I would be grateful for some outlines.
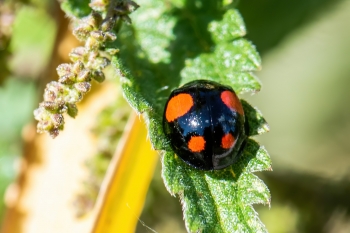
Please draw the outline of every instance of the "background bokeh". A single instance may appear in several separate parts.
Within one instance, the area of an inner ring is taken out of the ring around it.
[[[247,38],[255,44],[262,57],[263,70],[257,74],[263,85],[262,92],[252,96],[248,95],[242,96],[260,109],[269,123],[272,132],[256,138],[268,149],[272,159],[274,172],[266,172],[257,174],[266,182],[271,191],[272,201],[271,207],[263,206],[255,206],[270,233],[293,232],[350,232],[349,210],[350,206],[350,182],[349,178],[350,156],[350,1],[346,0],[240,0],[238,7],[245,21],[248,32]],[[1,198],[0,213],[1,219],[5,219],[5,205],[11,205],[11,197],[15,189],[8,185],[19,177],[22,156],[28,149],[27,133],[33,122],[32,110],[36,107],[42,93],[43,87],[48,80],[56,79],[55,68],[59,63],[65,60],[70,48],[77,44],[68,30],[68,21],[60,10],[57,2],[50,0],[31,0],[24,1],[7,0],[0,2],[0,193]],[[148,227],[160,232],[185,232],[180,203],[177,198],[171,197],[165,189],[160,176],[160,166],[158,164],[136,232],[151,232]],[[110,158],[112,149],[106,149],[104,153],[98,154],[101,158],[87,160],[88,171],[95,172],[89,180],[99,180],[106,166],[105,160]],[[96,184],[92,182],[85,184],[88,194],[77,194],[76,208],[78,213],[88,211],[92,204],[89,197],[96,197]],[[116,118],[124,124],[128,110]],[[120,135],[121,128],[104,137]],[[126,105],[118,100],[118,108]],[[116,114],[110,109],[106,114]],[[107,126],[118,122],[107,122]]]

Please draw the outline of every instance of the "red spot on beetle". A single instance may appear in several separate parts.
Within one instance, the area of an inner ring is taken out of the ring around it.
[[[204,150],[205,149],[205,145],[206,141],[205,141],[204,137],[200,136],[192,136],[189,141],[188,144],[188,148],[193,152],[200,152]]]
[[[222,137],[221,142],[221,147],[225,149],[229,149],[229,148],[233,147],[234,143],[235,143],[235,139],[231,133],[227,133],[229,134],[226,134]]]
[[[184,115],[190,110],[194,103],[193,104],[193,99],[191,95],[189,94],[181,93],[171,98],[168,103],[165,115],[168,122],[171,122]]]
[[[221,93],[221,99],[226,106],[233,110],[238,112],[239,114],[243,116],[244,114],[243,108],[240,101],[239,100],[235,93],[231,92],[233,91],[226,90]]]

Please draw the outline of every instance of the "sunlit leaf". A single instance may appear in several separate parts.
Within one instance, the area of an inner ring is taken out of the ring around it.
[[[118,69],[121,78],[124,95],[131,106],[145,118],[149,132],[149,136],[154,147],[159,150],[164,150],[162,159],[163,167],[162,175],[168,191],[173,195],[178,195],[182,202],[187,230],[191,232],[266,232],[265,226],[261,222],[251,204],[270,204],[270,198],[269,191],[264,183],[256,176],[252,172],[271,170],[271,163],[269,155],[264,148],[251,139],[247,140],[243,151],[236,163],[223,170],[215,171],[203,171],[195,169],[187,165],[171,150],[163,132],[162,119],[165,102],[171,90],[193,80],[200,79],[206,79],[232,86],[238,93],[249,92],[258,92],[262,86],[253,73],[261,68],[260,57],[253,44],[240,37],[245,34],[245,27],[241,16],[236,10],[230,9],[225,11],[223,6],[217,2],[210,2],[203,4],[188,2],[182,5],[177,2],[152,1],[152,3],[144,3],[140,1],[141,6],[138,13],[133,15],[134,26],[125,27],[119,35],[120,51],[119,57],[112,60],[114,67]],[[268,125],[259,111],[243,100],[242,101],[246,117],[248,136],[260,134],[268,131]]]

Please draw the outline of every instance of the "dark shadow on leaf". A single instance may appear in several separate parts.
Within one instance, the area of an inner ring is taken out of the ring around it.
[[[254,159],[256,159],[257,153],[260,147],[260,146],[257,142],[253,140],[248,138],[244,143],[243,148],[242,146],[242,151],[234,164],[222,170],[215,170],[211,172],[206,172],[206,176],[207,175],[214,179],[221,180],[227,180],[237,182],[237,181],[238,180],[244,171],[245,173],[248,167],[249,169],[248,164],[251,162],[255,163]]]
[[[257,142],[252,139],[248,138],[243,146],[243,150],[240,156],[237,161],[237,162],[232,165],[232,169],[233,169],[237,177],[237,179],[240,177],[243,172],[245,172],[248,167],[248,164],[251,162],[255,163],[254,159],[256,159],[257,154],[260,147],[260,146]]]
[[[255,108],[246,101],[242,99],[241,98],[241,102],[244,110],[245,118],[245,129],[246,135],[251,136],[259,135],[265,133],[269,131],[269,126],[265,119],[259,110]]]

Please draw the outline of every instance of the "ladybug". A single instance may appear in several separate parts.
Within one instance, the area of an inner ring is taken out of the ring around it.
[[[215,170],[222,169],[229,166],[235,162],[244,146],[245,139],[247,138],[245,130],[245,120],[243,108],[240,101],[232,88],[220,84],[212,81],[202,80],[197,80],[188,83],[172,92],[166,104],[163,116],[163,130],[170,143],[172,148],[179,157],[188,164],[198,169],[205,170]]]

